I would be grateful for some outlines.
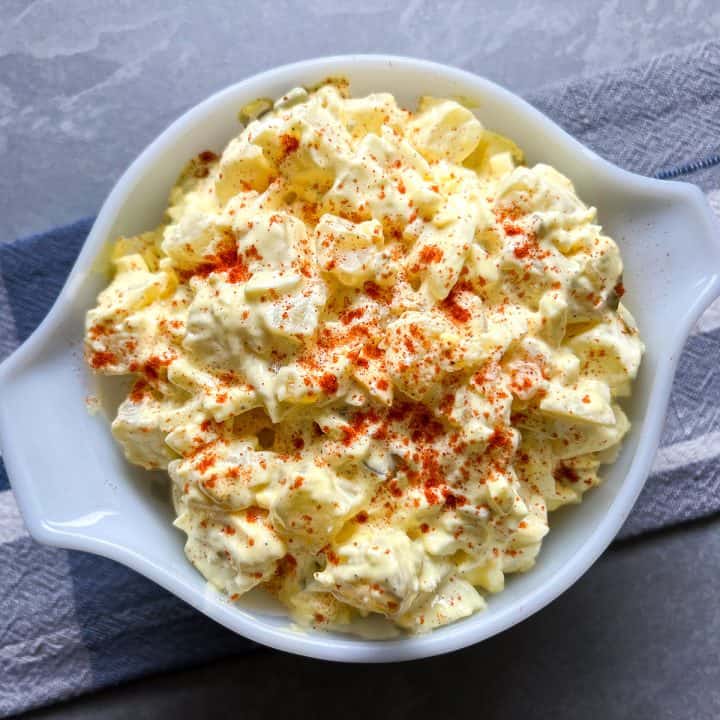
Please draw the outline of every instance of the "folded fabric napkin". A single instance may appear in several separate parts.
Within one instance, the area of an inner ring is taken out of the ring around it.
[[[118,564],[90,555],[40,546],[29,538],[20,518],[0,462],[0,601],[3,611],[0,621],[0,712],[2,716],[153,672],[171,669],[255,648],[251,643],[223,629],[149,581]],[[543,89],[528,99],[587,145],[625,168],[657,177],[686,179],[700,185],[720,210],[720,42],[711,42],[659,57],[651,62]],[[720,392],[720,309],[718,305],[703,316],[681,357],[660,450],[651,476],[620,537],[627,537],[720,511],[720,414],[716,408]],[[0,247],[0,358],[10,352],[32,332],[51,306],[92,224],[90,219]]]

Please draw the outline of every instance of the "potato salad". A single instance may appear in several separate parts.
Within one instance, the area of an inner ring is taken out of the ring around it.
[[[644,350],[634,320],[623,304],[621,253],[597,222],[596,210],[580,201],[570,180],[547,164],[528,166],[515,143],[485,128],[472,111],[456,100],[422,96],[415,111],[406,110],[387,92],[352,98],[346,82],[335,79],[311,90],[296,88],[277,101],[259,100],[242,109],[243,130],[218,155],[207,149],[189,162],[170,195],[166,216],[157,229],[113,242],[112,280],[86,318],[86,359],[95,373],[130,376],[133,383],[111,426],[129,461],[148,469],[166,469],[186,555],[202,575],[233,602],[258,585],[278,598],[300,626],[348,631],[373,614],[394,631],[424,633],[482,610],[492,594],[502,591],[506,575],[531,569],[549,528],[548,513],[580,499],[601,481],[601,465],[612,462],[630,425],[618,401],[628,396]]]

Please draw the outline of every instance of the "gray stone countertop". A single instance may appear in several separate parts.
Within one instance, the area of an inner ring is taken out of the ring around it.
[[[94,213],[124,168],[174,118],[212,92],[261,70],[294,60],[337,53],[384,52],[429,58],[475,71],[521,93],[545,84],[638,60],[693,42],[719,36],[720,4],[715,0],[580,0],[453,2],[370,0],[306,0],[302,2],[194,2],[190,0],[2,0],[0,16],[0,243]],[[448,657],[383,668],[336,666],[270,652],[144,680],[34,713],[39,718],[210,717],[232,711],[242,717],[323,716],[321,697],[350,717],[450,717],[477,712],[484,717],[623,718],[720,718],[718,522],[712,520],[616,546],[566,595],[528,621],[491,641]]]

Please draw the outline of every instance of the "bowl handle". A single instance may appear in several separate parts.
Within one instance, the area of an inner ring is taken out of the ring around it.
[[[687,259],[697,265],[697,280],[693,285],[693,296],[685,315],[687,327],[682,329],[686,336],[703,313],[720,295],[720,219],[712,209],[707,197],[700,188],[691,183],[676,181],[661,181],[663,185],[669,186],[678,210],[684,213],[686,231],[688,235],[692,235],[695,243],[693,250],[696,257]]]

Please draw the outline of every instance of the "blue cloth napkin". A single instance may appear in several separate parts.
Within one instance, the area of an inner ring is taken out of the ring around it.
[[[256,647],[209,620],[146,579],[111,561],[82,553],[39,546],[26,534],[0,461],[0,687],[0,716],[4,716],[149,673],[195,664],[232,653],[246,652]],[[660,178],[681,178],[701,185],[713,205],[720,208],[720,43],[712,42],[660,57],[651,62],[547,88],[528,99],[598,153],[626,168]],[[627,537],[720,511],[720,368],[720,307],[708,310],[689,340],[681,357],[660,451],[652,475],[620,537]],[[9,353],[31,333],[51,306],[93,222],[89,219],[0,247],[0,357]]]

